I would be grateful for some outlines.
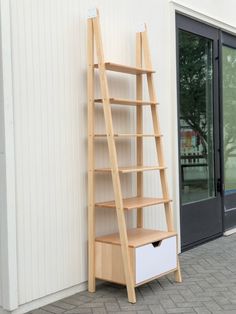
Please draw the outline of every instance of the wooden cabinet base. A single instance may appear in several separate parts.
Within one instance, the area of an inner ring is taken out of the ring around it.
[[[173,235],[144,245],[136,247],[129,246],[129,252],[131,264],[134,285],[137,286],[162,276],[168,273],[176,271],[177,267],[177,240],[176,235]],[[96,278],[120,284],[126,285],[121,251],[121,246],[118,244],[96,241],[95,244],[95,274]]]

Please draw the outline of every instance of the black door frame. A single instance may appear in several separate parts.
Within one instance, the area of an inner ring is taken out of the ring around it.
[[[236,49],[236,35],[233,35],[221,30],[218,30],[220,35],[219,38],[219,80],[220,102],[220,131],[221,153],[221,170],[222,186],[223,212],[223,223],[224,231],[226,231],[232,228],[236,227],[236,210],[225,210],[225,204],[224,199],[225,201],[224,188],[224,149],[223,144],[224,146],[223,121],[223,70],[222,59],[223,61],[222,54],[223,46],[225,46]],[[235,198],[234,196],[234,200],[235,202]]]
[[[176,50],[177,59],[178,61],[178,29],[179,29],[212,39],[213,41],[214,82],[213,93],[214,100],[213,109],[213,115],[214,133],[213,138],[214,142],[215,176],[215,186],[216,196],[215,200],[220,207],[220,211],[217,224],[218,223],[219,227],[217,232],[213,235],[205,237],[191,243],[186,243],[181,240],[182,250],[188,249],[207,241],[220,236],[223,234],[224,219],[223,194],[222,171],[222,157],[221,142],[220,140],[222,136],[220,114],[220,94],[219,69],[220,71],[219,56],[220,52],[219,45],[219,30],[202,22],[177,13],[176,16],[176,43],[177,41]],[[180,97],[178,79],[177,82],[177,87],[178,95],[177,93],[178,111],[178,141],[179,157],[180,155],[180,125],[179,121],[180,113]],[[180,226],[183,231],[183,208],[181,204],[181,189],[180,192]],[[181,176],[181,172],[180,157],[179,159],[179,183],[182,187]],[[199,205],[192,203],[188,206],[199,208]],[[207,208],[206,203],[202,202],[201,203],[202,208]],[[177,78],[179,76],[179,66],[177,61]]]

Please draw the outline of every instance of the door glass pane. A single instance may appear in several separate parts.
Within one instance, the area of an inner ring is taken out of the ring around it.
[[[181,140],[180,147],[181,169],[182,182],[181,191],[182,204],[199,201],[205,199],[210,198],[215,196],[214,179],[214,159],[213,136],[213,44],[212,40],[185,31],[179,30],[179,81],[180,119],[179,123]]]
[[[224,46],[223,47],[223,121],[224,143],[224,170],[225,176],[225,194],[228,195],[232,193],[236,192],[236,49]]]

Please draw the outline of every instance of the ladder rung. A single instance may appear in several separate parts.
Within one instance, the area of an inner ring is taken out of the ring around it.
[[[171,201],[170,199],[158,198],[137,197],[132,197],[132,198],[123,199],[123,205],[125,210],[129,210],[138,208],[151,206],[154,205],[168,203]],[[95,204],[95,207],[98,208],[116,208],[115,201],[109,201],[107,202],[100,202]]]
[[[131,166],[129,167],[120,167],[119,166],[118,171],[123,174],[127,173],[136,172],[150,171],[155,170],[162,170],[166,169],[166,167],[156,166]],[[94,172],[102,172],[104,173],[111,172],[111,168],[98,168],[94,170],[96,171]]]
[[[114,136],[115,138],[122,137],[126,138],[133,137],[161,137],[164,135],[160,134],[143,134],[139,133],[141,134],[135,133],[131,134],[127,133],[128,134],[124,133],[115,133]],[[107,135],[105,134],[94,134],[94,137],[98,138],[101,137],[107,137]]]
[[[133,67],[119,64],[109,62],[105,62],[105,67],[106,69],[111,71],[124,73],[136,75],[143,74],[149,74],[154,73],[156,72],[150,69],[145,69],[137,67]],[[97,68],[98,68],[98,64],[94,64],[94,67]]]
[[[158,103],[149,101],[137,100],[133,100],[117,98],[110,98],[109,100],[111,104],[125,105],[138,106],[154,105],[158,105]],[[103,100],[101,99],[95,99],[94,102],[97,103],[102,103]]]

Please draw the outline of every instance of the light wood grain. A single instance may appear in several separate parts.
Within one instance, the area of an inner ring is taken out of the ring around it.
[[[169,232],[165,231],[155,230],[140,228],[134,228],[132,229],[128,229],[127,236],[128,234],[128,243],[129,247],[133,247],[134,248],[138,247],[158,241],[171,237],[176,235],[176,232]],[[120,245],[119,233],[113,233],[115,234],[111,234],[99,237],[96,238],[96,242],[101,242],[108,243],[116,245]]]
[[[136,66],[141,68],[142,66],[142,42],[141,33],[136,33]],[[136,140],[136,161],[138,166],[142,167],[143,165],[143,137],[137,137]],[[138,134],[143,133],[143,109],[140,105],[136,109],[136,131]],[[140,101],[142,101],[143,95],[143,88],[142,75],[137,75],[136,78],[136,98]],[[136,186],[137,196],[138,197],[142,197],[143,195],[143,173],[141,172],[137,172]],[[137,227],[142,229],[143,225],[143,209],[144,208],[141,207],[137,208]]]
[[[95,272],[96,278],[113,282],[120,284],[126,284],[123,263],[122,258],[121,245],[114,245],[107,243],[96,241],[95,245],[96,259],[96,268]],[[135,281],[134,274],[135,257],[134,253],[134,249],[130,248],[128,249],[131,263],[133,281]]]
[[[94,136],[93,138],[94,130],[94,99],[93,95],[94,89],[94,70],[93,66],[94,60],[94,50],[93,29],[92,20],[88,18],[87,27],[87,64],[87,86],[88,108],[88,290],[91,292],[95,292],[95,246],[94,242],[95,238],[95,224],[94,201]]]
[[[106,70],[110,70],[111,71],[123,73],[136,75],[141,74],[154,73],[154,71],[149,69],[145,69],[137,67],[133,67],[125,65],[108,62],[106,62],[105,64],[104,62],[105,68]],[[97,68],[100,66],[98,64],[94,64],[94,67]]]
[[[118,168],[116,148],[113,133],[114,135],[111,108],[106,70],[106,65],[104,61],[104,56],[102,40],[99,18],[99,14],[97,14],[97,17],[93,19],[94,35],[97,55],[98,63],[100,84],[103,102],[103,107],[105,122],[109,153],[110,163],[112,170],[112,179],[114,191],[115,199],[115,205],[117,216],[118,222],[118,226],[121,242],[121,246],[122,258],[124,270],[127,289],[129,302],[134,303],[136,302],[136,299],[134,283],[129,252],[128,248],[128,244],[126,224],[123,207],[123,201],[121,187]],[[119,67],[113,66],[113,70]]]
[[[122,137],[126,138],[135,137],[160,137],[164,135],[160,134],[149,134],[133,133],[128,134],[124,133],[115,133],[112,135],[116,138],[117,137],[122,138]],[[94,137],[99,138],[107,137],[107,135],[105,134],[94,134]]]
[[[138,98],[134,100],[130,99],[114,98],[110,98],[109,100],[111,104],[125,105],[138,106],[156,105],[158,105],[158,103],[156,103],[148,101],[142,100]],[[103,100],[101,99],[95,99],[94,102],[97,103],[102,103]],[[139,74],[138,76],[140,76]]]
[[[166,167],[156,166],[131,166],[127,167],[120,167],[119,166],[118,171],[123,174],[134,172],[140,172],[156,170],[164,170],[165,168]],[[97,168],[93,170],[96,172],[103,172],[108,173],[106,172],[110,172],[113,170],[110,168]]]
[[[174,271],[175,280],[176,282],[181,283],[182,281],[182,277],[180,265],[179,258],[179,256],[177,256],[177,268],[175,272]],[[176,248],[177,254],[178,252],[178,236],[177,234]]]
[[[130,210],[142,207],[146,207],[159,204],[163,204],[167,203],[171,201],[170,199],[159,198],[139,197],[133,197],[131,198],[127,198],[123,200],[123,208],[126,210]],[[106,202],[100,202],[95,204],[96,207],[99,208],[116,208],[116,206],[115,201],[110,201]]]
[[[152,66],[146,30],[136,35],[136,68],[104,61],[104,56],[99,18],[99,14],[88,22],[88,110],[89,117],[88,122],[88,132],[89,140],[88,151],[90,156],[88,161],[89,169],[89,258],[89,291],[95,291],[95,277],[122,284],[126,284],[129,302],[136,303],[135,286],[135,249],[140,246],[162,240],[175,235],[173,224],[173,215],[164,164],[163,143],[160,131],[160,124],[157,109],[157,99],[155,91]],[[136,100],[117,98],[110,98],[106,70],[136,75]],[[130,105],[136,106],[136,133],[126,134],[114,133],[111,110],[111,104]],[[99,208],[115,208],[117,215],[119,233],[105,236],[94,239],[95,231],[94,207]],[[164,204],[168,231],[148,230],[143,228],[143,207]],[[94,204],[94,172],[111,173],[113,185],[115,200]],[[136,166],[118,167],[115,138],[122,138],[136,137]],[[143,171],[159,170],[163,197],[157,198],[143,197]],[[99,137],[107,139],[110,163],[110,167],[94,169],[94,139]],[[123,199],[121,190],[120,173],[137,172],[137,197]],[[161,166],[143,166],[143,137],[154,137],[157,151],[157,163]],[[105,121],[106,134],[94,134],[94,102],[102,103]],[[143,105],[150,105],[154,132],[153,134],[143,134]],[[124,210],[131,210],[137,208],[137,228],[127,231]],[[102,94],[100,99],[93,100],[93,77],[95,67],[99,70],[100,85]],[[150,101],[143,100],[142,79],[142,74],[146,74]],[[175,271],[175,277],[177,281],[182,281],[179,262],[176,269],[170,271]],[[93,42],[95,41],[98,64],[93,64],[94,51]],[[143,68],[143,57],[146,69]]]

